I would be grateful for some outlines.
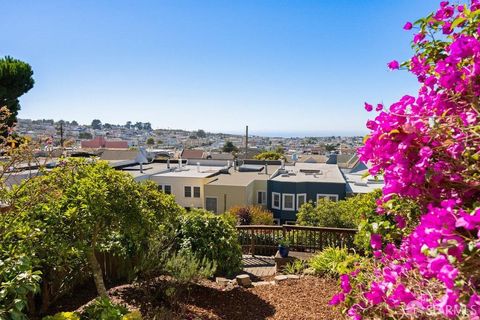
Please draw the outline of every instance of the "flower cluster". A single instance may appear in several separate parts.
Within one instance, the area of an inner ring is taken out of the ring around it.
[[[418,29],[413,38],[415,56],[401,65],[395,60],[387,65],[392,70],[404,67],[417,77],[420,87],[417,97],[406,95],[387,109],[382,106],[375,108],[378,113],[375,119],[367,121],[367,127],[371,131],[359,153],[362,160],[371,164],[370,174],[383,174],[385,183],[378,213],[394,215],[399,227],[411,226],[400,244],[385,243],[380,235],[372,235],[371,246],[374,251],[375,267],[369,271],[371,276],[358,277],[359,269],[352,275],[342,275],[342,292],[332,298],[332,304],[345,303],[348,315],[356,319],[369,315],[399,317],[432,314],[437,318],[469,317],[480,320],[480,299],[479,294],[480,276],[480,55],[480,0],[474,0],[470,3],[453,5],[443,0],[437,12],[413,24],[407,21],[404,30]],[[417,218],[399,215],[388,203],[395,197],[416,201],[422,214]],[[373,111],[373,105],[366,103],[365,110]],[[354,286],[349,281],[357,281]]]

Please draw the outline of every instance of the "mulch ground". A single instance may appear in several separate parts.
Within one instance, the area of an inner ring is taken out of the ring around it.
[[[307,276],[298,280],[288,280],[276,285],[266,285],[246,289],[240,287],[224,288],[211,281],[203,281],[193,286],[178,297],[176,307],[173,312],[163,293],[166,283],[163,279],[152,285],[120,285],[109,290],[110,295],[115,302],[126,304],[130,308],[139,309],[146,319],[162,320],[167,319],[226,319],[230,320],[283,319],[293,320],[322,319],[343,319],[339,311],[328,305],[330,298],[337,292],[339,288],[336,280]],[[92,295],[78,292],[75,299],[68,299],[57,305],[56,311],[75,310],[85,304]]]

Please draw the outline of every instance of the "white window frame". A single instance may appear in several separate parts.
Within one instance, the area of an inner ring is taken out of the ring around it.
[[[281,209],[281,194],[276,192],[272,192],[272,208],[277,209]],[[278,195],[278,206],[275,206],[275,202],[274,200],[276,195]]]
[[[192,189],[192,197],[195,198],[201,198],[201,187],[199,186],[193,186]],[[196,196],[195,195],[195,188],[198,188],[199,194],[198,192],[198,197]]]
[[[299,203],[299,198],[303,196],[304,198],[303,204],[302,205],[306,203],[307,201],[307,194],[305,193],[300,193],[302,194],[297,194],[296,197],[297,211],[299,210],[301,206],[299,205],[300,201]]]
[[[273,221],[274,224],[276,225],[280,225],[280,219],[274,218]]]
[[[218,214],[219,213],[218,210],[218,197],[212,196],[206,196],[205,199],[205,210],[209,210],[207,208],[207,199],[215,199],[216,201],[216,205],[215,212],[212,213]],[[209,211],[211,212],[213,211]]]
[[[335,197],[335,200],[334,201],[337,202],[338,200],[338,195],[336,194],[317,194],[316,200],[317,198],[317,204],[320,197],[325,198],[325,197],[329,199],[327,200],[333,201],[330,198],[331,197]]]
[[[267,192],[264,190],[259,190],[258,189],[257,194],[256,204],[262,205],[266,205],[267,203]],[[262,193],[262,201],[260,204],[258,201],[258,197],[259,193]]]
[[[289,211],[295,211],[295,194],[283,193],[282,196],[282,210]],[[286,203],[285,199],[287,196],[291,196],[292,200],[292,207],[285,207],[285,203]]]
[[[187,198],[192,198],[193,196],[193,190],[192,186],[184,186],[184,191],[183,189],[184,197]],[[190,190],[190,196],[187,196],[186,193],[186,188],[189,188]]]

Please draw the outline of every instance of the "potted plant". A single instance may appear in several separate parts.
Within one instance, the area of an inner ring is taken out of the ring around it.
[[[284,258],[288,257],[290,242],[289,240],[284,238],[280,238],[278,242],[278,250],[281,257]]]

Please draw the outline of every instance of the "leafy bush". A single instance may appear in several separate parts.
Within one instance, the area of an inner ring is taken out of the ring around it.
[[[286,264],[283,268],[282,272],[285,274],[300,274],[307,268],[307,264],[305,261],[298,259]]]
[[[52,316],[48,316],[43,318],[42,320],[80,320],[80,316],[78,313],[72,312],[60,312]]]
[[[5,197],[12,205],[11,210],[0,215],[0,261],[11,256],[24,255],[29,258],[33,270],[40,270],[42,274],[42,296],[45,291],[48,295],[34,301],[43,303],[35,309],[45,312],[51,300],[69,291],[74,286],[93,273],[99,290],[104,289],[102,276],[95,253],[104,252],[134,263],[150,247],[152,238],[166,246],[172,243],[178,224],[178,215],[184,211],[175,202],[172,196],[163,194],[153,187],[153,182],[137,183],[126,173],[114,170],[104,162],[91,162],[75,159],[69,159],[56,168],[41,175],[24,182],[6,193]]]
[[[175,308],[179,299],[185,291],[190,294],[191,285],[201,279],[211,277],[215,272],[217,263],[209,261],[206,257],[199,258],[188,251],[184,250],[172,255],[166,262],[164,267],[165,273],[171,277],[170,281],[165,282],[161,288],[161,298]]]
[[[368,194],[360,194],[337,202],[326,199],[320,199],[316,204],[311,202],[305,203],[299,210],[297,217],[297,224],[301,225],[326,227],[349,228],[356,228],[365,215],[371,212],[374,212],[376,208],[376,201],[380,196],[380,192],[376,191]]]
[[[242,225],[273,225],[273,215],[270,211],[265,209],[261,206],[238,206],[230,208],[227,215],[229,214],[235,217],[237,224]]]
[[[165,268],[166,272],[174,278],[178,282],[182,284],[187,284],[195,282],[202,278],[207,278],[213,276],[216,270],[216,263],[208,260],[206,257],[200,258],[197,257],[188,251],[181,252],[172,256],[166,263]]]
[[[205,258],[217,264],[217,271],[222,274],[233,274],[240,270],[242,254],[237,232],[235,227],[228,223],[226,219],[201,209],[195,209],[181,217],[181,225],[179,230],[180,246],[180,250],[192,253],[201,259]]]
[[[128,309],[124,306],[118,304],[114,304],[110,299],[104,297],[100,297],[86,307],[81,314],[80,320],[96,320],[100,319],[105,320],[120,320],[129,313]]]
[[[38,291],[40,279],[41,279],[39,271],[32,271],[32,266],[30,261],[26,256],[21,256],[18,258],[8,258],[3,261],[0,259],[0,319],[27,319],[27,317],[23,314],[27,307],[27,296]]]
[[[286,159],[284,155],[282,153],[273,151],[267,151],[263,152],[254,156],[254,159],[259,160],[279,160],[283,159],[284,160]]]
[[[325,249],[321,252],[310,259],[309,263],[310,267],[314,270],[316,274],[323,275],[328,275],[336,277],[347,272],[353,271],[355,265],[361,261],[360,255],[354,254],[350,254],[346,248],[336,248],[330,247]]]

